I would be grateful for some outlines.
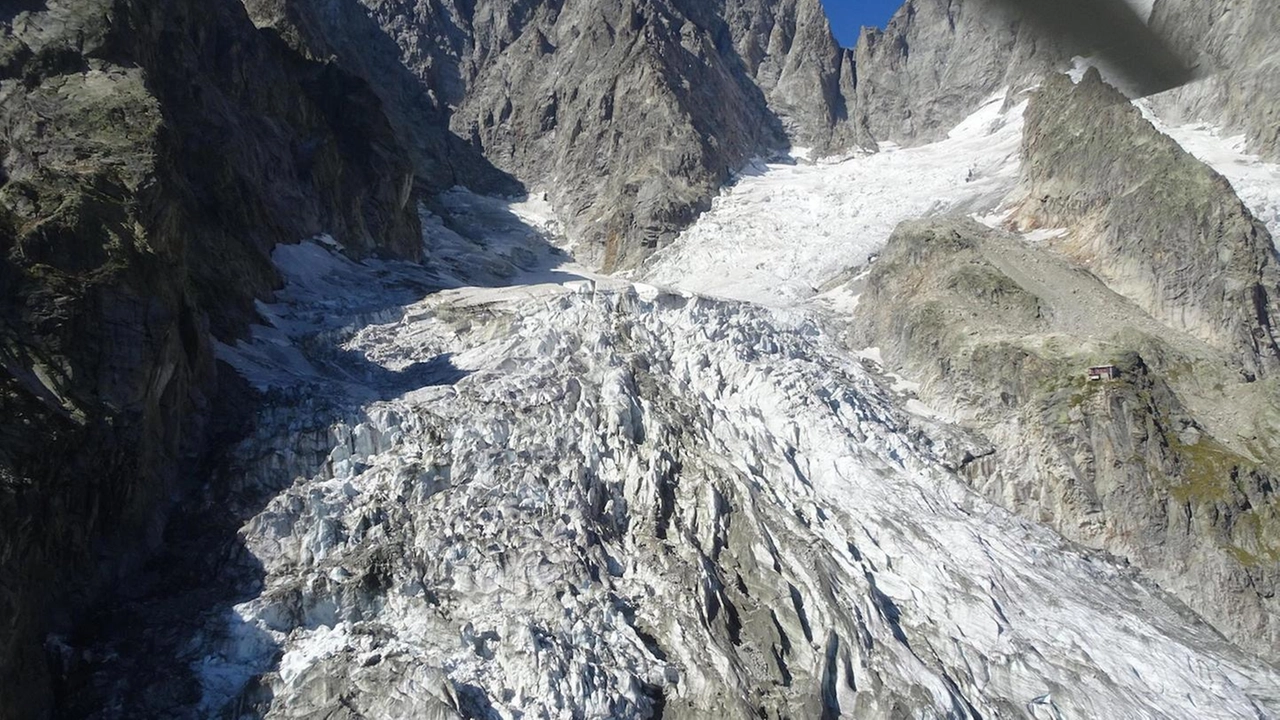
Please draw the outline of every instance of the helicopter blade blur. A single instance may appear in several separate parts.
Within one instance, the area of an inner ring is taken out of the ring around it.
[[[1123,0],[981,0],[1004,5],[1008,9],[1019,11],[1043,33],[1060,39],[1075,52],[1096,58],[1110,72],[1119,76],[1129,94],[1141,97],[1169,90],[1187,83],[1196,77],[1195,71]]]

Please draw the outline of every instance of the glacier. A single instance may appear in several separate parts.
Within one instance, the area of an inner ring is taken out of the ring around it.
[[[772,305],[795,305],[826,292],[830,281],[865,264],[882,247],[895,226],[904,220],[932,213],[978,211],[994,206],[1016,186],[1024,101],[1009,107],[1006,92],[991,96],[942,141],[908,149],[882,142],[878,153],[811,162],[801,153],[785,162],[757,162],[741,173],[736,182],[714,199],[711,208],[669,246],[659,251],[636,276],[652,282],[721,297]]]
[[[1114,558],[1077,547],[977,496],[961,478],[989,448],[914,401],[910,381],[883,373],[872,350],[845,346],[837,316],[852,301],[827,285],[869,263],[897,221],[930,212],[995,213],[1016,182],[1021,110],[997,96],[941,143],[822,163],[759,166],[744,175],[693,228],[631,278],[595,276],[555,246],[556,224],[543,203],[480,197],[459,188],[446,196],[450,223],[424,209],[428,265],[349,259],[330,237],[276,249],[274,259],[287,281],[249,339],[218,353],[270,401],[232,453],[228,493],[206,499],[243,519],[219,575],[192,582],[237,585],[236,597],[190,619],[171,597],[145,599],[141,612],[187,624],[169,650],[194,677],[199,692],[162,705],[174,717],[307,717],[339,705],[356,717],[525,718],[764,717],[953,718],[1011,717],[1238,718],[1280,714],[1280,673],[1240,652],[1175,600]],[[95,717],[130,717],[137,707],[120,699]],[[106,640],[99,663],[109,665],[116,647]]]

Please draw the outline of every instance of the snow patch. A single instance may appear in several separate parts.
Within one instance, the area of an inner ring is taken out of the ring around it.
[[[1062,238],[1069,234],[1068,228],[1041,228],[1022,233],[1022,237],[1029,243],[1043,243],[1052,240]]]
[[[1125,4],[1129,5],[1137,16],[1145,23],[1149,23],[1154,9],[1155,0],[1124,0]]]

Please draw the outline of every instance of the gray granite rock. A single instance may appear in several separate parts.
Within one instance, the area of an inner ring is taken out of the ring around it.
[[[1025,199],[1019,210],[1019,221],[1024,227],[1071,228],[1075,239],[1063,250],[1125,296],[1171,327],[1190,333],[1234,355],[1242,373],[1250,379],[1280,370],[1280,352],[1272,319],[1280,316],[1280,274],[1272,238],[1234,193],[1229,182],[1154,128],[1118,91],[1104,83],[1096,70],[1090,70],[1078,86],[1062,75],[1048,77],[1026,112],[1027,124],[1023,142]]]
[[[1025,29],[1021,12],[1002,4],[977,0],[956,3],[950,0],[908,0],[882,31],[865,27],[856,47],[856,122],[875,140],[910,144],[936,140],[975,109],[986,98],[1008,86],[1018,89],[1030,83],[1032,69],[1043,69],[1038,63],[1024,71],[1022,62],[1046,54],[1035,46],[1039,38]]]
[[[854,139],[846,121],[849,54],[836,45],[818,0],[756,0],[711,4],[681,0],[599,0],[571,4],[502,0],[488,2],[427,4],[400,0],[341,0],[322,6],[276,0],[249,0],[256,20],[292,36],[324,36],[343,64],[370,81],[391,108],[409,100],[423,112],[399,113],[410,136],[437,136],[436,120],[443,115],[454,134],[530,189],[547,193],[561,216],[582,260],[610,270],[631,267],[689,223],[730,175],[752,157],[782,151],[792,142],[826,151],[847,147]],[[388,45],[399,48],[399,62],[392,61]],[[445,176],[467,183],[467,172]]]
[[[1228,130],[1244,132],[1253,150],[1271,158],[1280,158],[1280,6],[1267,0],[1228,2],[1221,0],[1155,0],[1151,25],[1195,66],[1199,80],[1157,99],[1157,106],[1166,113],[1180,115],[1187,120],[1207,120]]]
[[[921,383],[920,399],[991,441],[992,452],[966,467],[965,473],[976,490],[1019,514],[1054,527],[1066,537],[1123,558],[1180,599],[1237,644],[1273,662],[1280,632],[1280,607],[1275,594],[1280,575],[1280,518],[1275,511],[1275,453],[1268,440],[1242,440],[1240,433],[1271,435],[1277,404],[1274,383],[1242,383],[1227,357],[1149,316],[1063,254],[967,220],[940,218],[902,224],[866,279],[856,323],[861,342],[879,347],[889,368]],[[1091,381],[1087,368],[1114,364],[1119,378]]]
[[[880,347],[889,366],[922,383],[922,399],[990,438],[996,452],[972,467],[973,486],[1010,509],[1057,528],[1065,536],[1126,558],[1208,620],[1234,642],[1274,662],[1280,623],[1275,597],[1280,519],[1274,511],[1276,386],[1277,352],[1272,323],[1279,280],[1273,241],[1224,179],[1156,130],[1125,97],[1090,70],[1078,85],[1058,73],[1047,77],[1025,112],[1023,189],[1009,222],[1012,229],[1050,231],[1048,240],[1027,240],[965,220],[937,219],[903,224],[870,271],[858,308],[860,343]],[[1120,378],[1093,383],[1085,371],[1095,365],[1116,365]]]

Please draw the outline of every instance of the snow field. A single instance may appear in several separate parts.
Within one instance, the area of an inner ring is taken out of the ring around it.
[[[795,305],[818,295],[824,284],[849,269],[862,265],[882,246],[899,222],[928,214],[959,210],[978,212],[992,209],[1013,187],[1017,179],[1023,104],[1005,111],[1003,94],[993,97],[940,142],[909,149],[886,145],[878,153],[857,155],[838,162],[754,165],[714,200],[711,209],[667,247],[657,253],[637,275],[652,283],[720,297],[776,306]]]

